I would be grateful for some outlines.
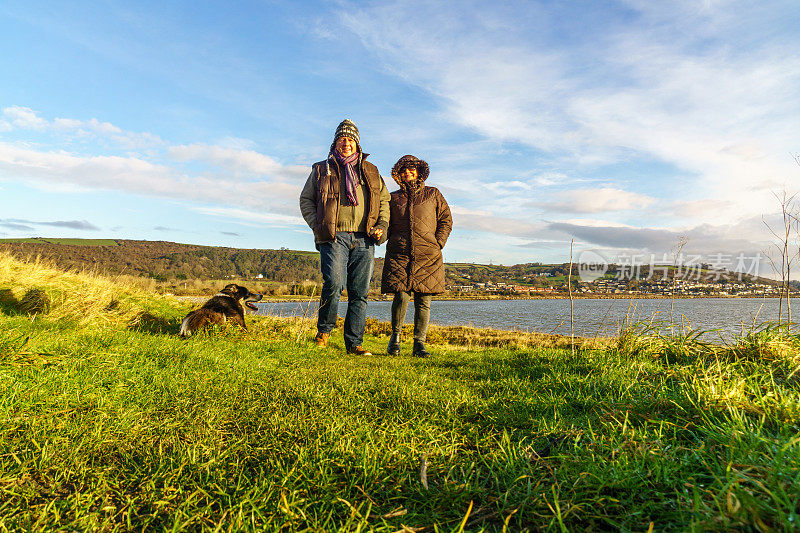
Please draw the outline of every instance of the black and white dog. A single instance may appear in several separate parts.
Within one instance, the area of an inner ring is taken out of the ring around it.
[[[257,310],[257,307],[252,303],[262,300],[262,295],[250,291],[246,288],[235,284],[229,284],[213,297],[205,303],[202,307],[191,312],[185,317],[181,324],[180,333],[181,337],[189,337],[201,328],[214,324],[224,325],[229,322],[239,325],[246,330],[243,305],[252,310]]]

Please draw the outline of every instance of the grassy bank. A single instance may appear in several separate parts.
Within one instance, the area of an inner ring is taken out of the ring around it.
[[[0,530],[287,530],[465,531],[730,530],[797,530],[800,495],[800,379],[797,371],[799,338],[769,328],[726,347],[705,346],[694,337],[666,338],[632,330],[609,345],[580,344],[574,353],[561,338],[522,338],[497,332],[494,342],[481,342],[475,330],[432,332],[434,358],[419,361],[406,356],[356,359],[343,355],[341,334],[334,335],[331,349],[317,350],[307,344],[314,324],[298,319],[248,317],[251,332],[221,331],[183,341],[174,334],[189,306],[96,276],[73,275],[0,257]],[[379,352],[385,347],[385,325],[371,323],[365,346]]]

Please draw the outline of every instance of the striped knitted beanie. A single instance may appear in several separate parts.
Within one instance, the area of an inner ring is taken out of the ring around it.
[[[345,118],[338,126],[336,130],[333,143],[335,144],[339,137],[345,136],[350,138],[354,140],[356,144],[360,146],[360,141],[358,128],[356,126],[351,120]]]

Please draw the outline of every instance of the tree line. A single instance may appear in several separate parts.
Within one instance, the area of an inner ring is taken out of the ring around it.
[[[160,241],[119,240],[116,246],[72,245],[32,242],[3,243],[2,248],[21,258],[41,257],[66,270],[92,270],[105,274],[124,274],[150,277],[157,280],[178,279],[197,279],[256,278],[281,282],[321,281],[318,253],[288,250],[244,249],[191,245]]]

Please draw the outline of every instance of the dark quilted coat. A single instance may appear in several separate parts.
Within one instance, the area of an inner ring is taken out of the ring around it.
[[[445,274],[441,250],[444,246],[452,228],[452,219],[449,207],[438,188],[426,186],[425,182],[430,172],[426,162],[408,154],[397,162],[392,170],[392,176],[401,188],[391,194],[389,223],[387,247],[383,270],[381,289],[382,293],[392,293],[400,291],[414,291],[424,293],[442,293],[445,289]],[[400,171],[410,165],[416,165],[418,176],[416,184],[409,185],[400,178]]]

